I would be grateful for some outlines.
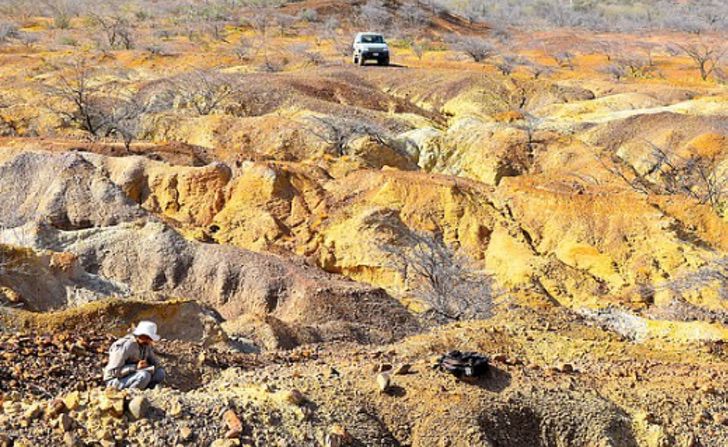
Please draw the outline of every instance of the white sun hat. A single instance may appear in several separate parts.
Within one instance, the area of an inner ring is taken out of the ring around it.
[[[145,335],[151,338],[152,340],[157,341],[161,338],[157,333],[157,324],[151,321],[140,321],[137,326],[133,331],[133,335],[138,336]]]

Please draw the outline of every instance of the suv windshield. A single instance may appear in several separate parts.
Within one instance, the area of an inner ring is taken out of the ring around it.
[[[376,43],[380,44],[384,43],[384,38],[380,35],[362,35],[360,38],[360,43]]]

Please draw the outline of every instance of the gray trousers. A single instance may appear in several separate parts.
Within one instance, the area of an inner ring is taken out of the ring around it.
[[[133,388],[142,390],[149,388],[153,388],[158,384],[164,381],[166,374],[163,368],[157,366],[153,374],[147,371],[136,371],[124,377],[112,379],[107,382],[107,387],[112,387],[120,390],[122,389]]]

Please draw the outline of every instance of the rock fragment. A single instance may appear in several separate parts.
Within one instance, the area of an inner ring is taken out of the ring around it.
[[[134,419],[142,419],[146,417],[149,409],[150,404],[146,397],[140,395],[133,397],[129,403],[129,412]]]
[[[243,426],[242,422],[234,410],[228,409],[223,415],[223,420],[226,427],[228,429],[224,437],[227,439],[237,438],[242,434],[243,430]]]
[[[391,379],[390,374],[384,373],[380,373],[376,375],[376,380],[378,387],[381,392],[387,392],[390,387],[391,383]]]

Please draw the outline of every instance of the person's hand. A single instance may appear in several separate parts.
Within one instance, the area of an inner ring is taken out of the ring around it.
[[[147,361],[145,360],[140,360],[137,365],[137,369],[143,369],[148,367],[149,365]]]

